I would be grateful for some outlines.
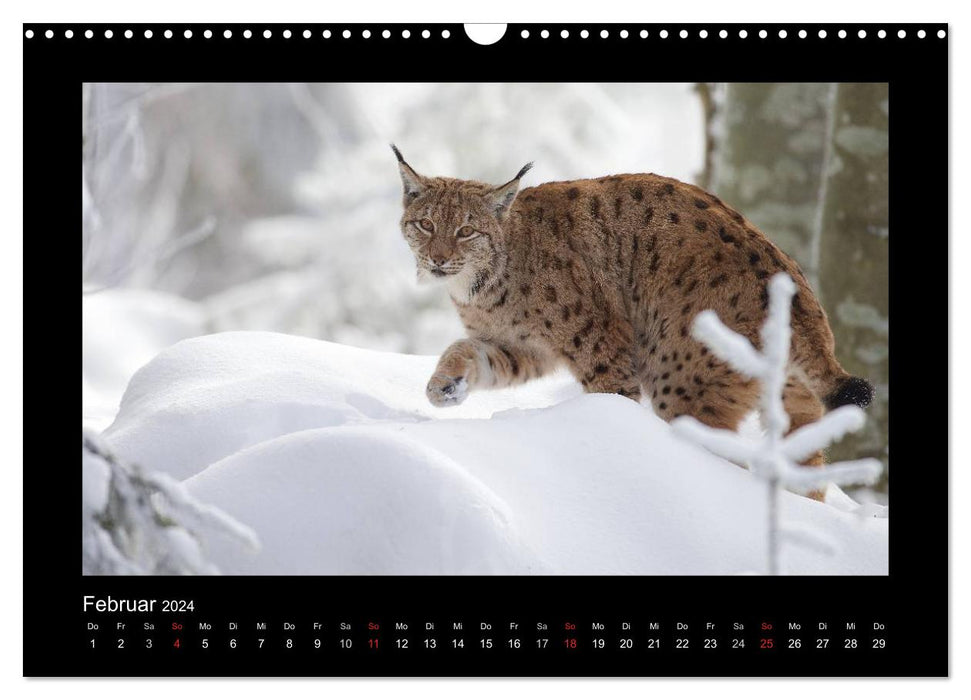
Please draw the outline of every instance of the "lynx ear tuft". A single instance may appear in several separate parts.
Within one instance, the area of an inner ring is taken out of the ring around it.
[[[512,180],[494,189],[486,196],[491,206],[496,217],[502,219],[508,212],[518,193],[520,180],[533,166],[533,162],[529,162],[522,168]]]
[[[390,145],[399,163],[399,172],[402,180],[403,188],[404,201],[406,205],[412,201],[423,191],[426,186],[425,179],[416,172],[404,159],[399,149],[392,143]]]
[[[515,178],[516,181],[520,180],[527,172],[533,168],[534,164],[533,162],[529,162],[525,164],[517,174]]]

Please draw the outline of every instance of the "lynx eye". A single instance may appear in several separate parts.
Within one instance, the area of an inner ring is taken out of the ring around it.
[[[418,223],[418,227],[422,230],[428,233],[434,233],[434,223],[428,218],[422,218]]]
[[[456,239],[467,239],[471,238],[477,234],[477,231],[471,226],[468,225],[460,227],[456,233]]]

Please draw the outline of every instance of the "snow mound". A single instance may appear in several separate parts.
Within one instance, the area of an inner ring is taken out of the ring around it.
[[[132,375],[164,348],[180,340],[205,333],[205,314],[198,305],[176,296],[154,291],[134,289],[107,289],[82,296],[83,345],[82,350],[83,424],[100,432],[108,425],[118,410],[118,404]]]
[[[536,382],[526,388],[477,394],[462,406],[446,409],[431,407],[423,391],[438,359],[365,350],[276,333],[231,332],[190,339],[170,347],[136,373],[122,399],[118,417],[104,434],[120,455],[147,468],[167,472],[178,478],[188,478],[221,458],[274,437],[305,429],[386,421],[414,422],[442,418],[489,417],[493,412],[514,406],[543,407],[582,393],[569,377],[559,376]]]
[[[213,555],[226,573],[268,574],[455,574],[528,573],[536,571],[535,556],[528,552],[511,523],[513,515],[508,505],[456,462],[419,441],[396,432],[352,427],[340,429],[328,428],[300,432],[257,445],[216,464],[186,482],[191,494],[202,501],[219,504],[230,513],[244,513],[258,523],[262,545],[260,555],[240,562],[237,548],[217,547]]]
[[[558,375],[514,389],[473,394],[462,406],[440,410],[427,404],[423,390],[436,359],[375,352],[271,333],[228,333],[186,340],[164,351],[133,377],[116,420],[103,436],[121,457],[183,480],[191,496],[219,508],[256,531],[264,547],[253,555],[217,543],[210,552],[222,572],[242,574],[734,574],[765,570],[765,487],[743,469],[682,441],[647,408],[615,395],[584,395],[569,376]],[[786,492],[782,498],[784,520],[836,545],[837,553],[788,546],[782,568],[788,574],[887,574],[889,519],[861,516]]]

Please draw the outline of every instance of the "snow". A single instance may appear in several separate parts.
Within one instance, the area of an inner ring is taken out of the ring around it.
[[[82,296],[82,348],[83,426],[103,430],[112,420],[126,386],[133,373],[156,355],[162,349],[182,339],[203,334],[205,325],[204,314],[197,305],[174,295],[138,289],[107,289]]]
[[[117,418],[102,436],[120,458],[181,480],[189,497],[214,507],[254,530],[263,547],[256,552],[213,537],[207,551],[220,571],[231,574],[735,574],[765,570],[767,509],[764,484],[736,465],[681,440],[646,407],[615,395],[584,395],[570,376],[560,374],[513,389],[473,393],[461,406],[441,409],[428,405],[423,389],[437,358],[368,351],[305,338],[262,332],[233,332],[188,339],[165,350],[136,373],[124,395]],[[841,508],[787,493],[779,494],[786,521],[838,545],[837,554],[802,548],[786,553],[787,574],[887,574],[889,519],[855,514],[852,500],[841,493]]]

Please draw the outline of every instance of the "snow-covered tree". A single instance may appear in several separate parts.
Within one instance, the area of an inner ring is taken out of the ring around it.
[[[241,547],[260,548],[254,532],[215,507],[201,503],[190,496],[183,485],[165,474],[149,472],[119,460],[93,432],[86,431],[83,437],[82,451],[83,497],[82,522],[82,570],[85,575],[196,574],[218,574],[220,570],[206,558],[205,543],[210,537],[221,536],[237,541]]]
[[[864,427],[865,415],[858,406],[844,406],[827,413],[819,420],[789,433],[789,417],[785,410],[782,396],[787,376],[791,337],[790,310],[796,286],[788,275],[780,272],[769,281],[769,310],[761,332],[762,348],[761,353],[745,338],[726,327],[713,311],[701,312],[694,320],[691,333],[716,355],[744,376],[758,380],[761,384],[760,413],[764,434],[757,440],[732,431],[711,428],[690,417],[681,417],[671,423],[676,432],[724,458],[749,467],[756,477],[766,482],[768,495],[768,574],[779,574],[780,539],[788,539],[796,543],[828,548],[832,545],[813,536],[811,530],[798,527],[780,528],[779,495],[783,487],[803,493],[824,487],[829,483],[871,483],[879,477],[883,465],[877,460],[870,458],[815,467],[801,466],[801,462],[845,435]]]

